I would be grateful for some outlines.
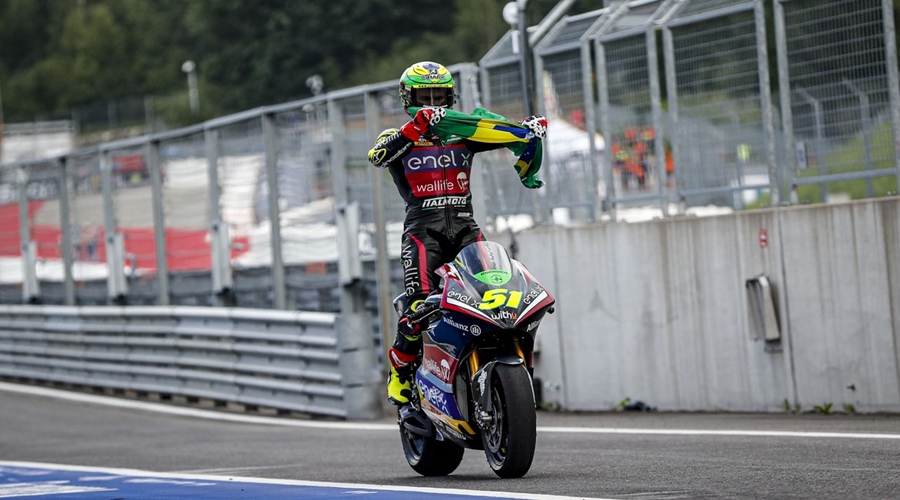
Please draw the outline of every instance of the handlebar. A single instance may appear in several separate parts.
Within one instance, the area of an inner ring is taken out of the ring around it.
[[[440,309],[440,303],[436,302],[429,303],[424,303],[419,309],[408,316],[411,323],[417,323],[421,322],[426,319],[434,313]]]

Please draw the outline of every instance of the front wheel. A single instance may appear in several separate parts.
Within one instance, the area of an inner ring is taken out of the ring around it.
[[[464,452],[463,448],[449,441],[439,441],[435,438],[427,437],[410,432],[401,424],[400,432],[403,450],[408,463],[416,472],[424,476],[444,476],[450,474],[458,467],[462,460]]]
[[[485,453],[489,464],[494,472],[501,478],[516,478],[524,476],[530,468],[534,456],[536,441],[536,416],[533,392],[529,375],[523,365],[497,365],[494,370],[490,391],[492,409],[490,415],[490,424],[482,429]]]

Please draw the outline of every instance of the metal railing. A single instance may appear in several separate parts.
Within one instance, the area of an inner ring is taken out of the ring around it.
[[[77,307],[55,306],[0,306],[0,377],[96,388],[118,389],[165,397],[178,396],[203,399],[221,405],[231,403],[318,415],[354,419],[379,418],[381,386],[371,349],[360,349],[337,333],[344,328],[338,315],[330,313],[187,307]]]

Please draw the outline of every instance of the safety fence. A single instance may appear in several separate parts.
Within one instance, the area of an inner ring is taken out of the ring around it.
[[[900,106],[893,8],[891,0],[629,0],[534,27],[530,32],[538,111],[550,117],[540,191],[522,188],[506,151],[477,155],[472,186],[476,216],[488,231],[605,220],[632,220],[691,213],[709,205],[721,211],[897,194]],[[310,99],[251,110],[183,129],[112,142],[66,154],[0,166],[0,301],[74,305],[103,304],[207,305],[325,310],[340,309],[340,288],[355,282],[359,298],[388,318],[390,297],[399,292],[399,246],[404,208],[388,173],[369,166],[365,155],[378,132],[409,120],[397,101],[395,80],[333,92]],[[511,30],[475,65],[452,66],[462,112],[482,106],[514,119],[525,115],[520,39]],[[380,264],[375,256],[388,256],[391,264]],[[769,39],[775,39],[775,54],[769,53]]]
[[[188,307],[82,307],[24,306],[0,306],[0,377],[37,382],[126,391],[149,398],[170,399],[174,396],[206,401],[217,406],[237,405],[351,419],[379,418],[380,414],[381,377],[376,378],[374,350],[354,345],[339,316],[331,313]]]
[[[762,207],[896,195],[900,161],[900,87],[897,82],[897,54],[893,3],[889,0],[629,0],[589,13],[563,17],[533,48],[538,107],[550,118],[547,159],[548,192],[523,202],[519,193],[491,187],[498,195],[489,206],[490,214],[527,213],[539,224],[552,220],[635,220],[701,211],[700,207],[713,206],[728,211]],[[514,115],[523,112],[524,89],[517,32],[511,31],[480,60],[484,104]],[[547,217],[555,209],[564,211],[563,217]]]

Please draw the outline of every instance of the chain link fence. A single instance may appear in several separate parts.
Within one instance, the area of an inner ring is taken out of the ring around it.
[[[659,78],[657,43],[655,24],[659,16],[670,8],[672,1],[625,2],[609,15],[610,19],[594,37],[597,59],[600,100],[600,113],[605,144],[606,174],[605,179],[609,208],[652,206],[656,198],[660,216],[667,213],[671,195],[674,190],[674,164],[670,141],[665,143],[661,140],[664,133],[673,131],[669,121],[662,114]]]
[[[753,204],[771,203],[771,196],[778,196],[770,189],[778,184],[774,177],[774,141],[766,46],[765,23],[756,22],[763,18],[763,1],[724,1],[682,2],[664,24],[666,60],[671,60],[667,73],[670,108],[676,118],[676,127],[672,136],[677,193],[688,205],[709,204],[739,208]],[[761,200],[762,195],[770,197],[769,203]]]
[[[585,118],[586,97],[592,93],[590,82],[591,63],[587,53],[589,45],[584,36],[593,30],[608,10],[604,9],[575,16],[564,16],[535,48],[536,62],[536,74],[542,76],[537,85],[537,93],[548,122],[548,135],[555,139],[546,143],[545,156],[544,179],[547,184],[546,202],[552,209],[553,220],[565,222],[595,220],[598,211],[600,173],[605,169],[592,148],[591,140],[592,134],[587,130]]]
[[[479,66],[480,78],[480,97],[478,104],[498,114],[508,117],[523,117],[526,112],[525,94],[521,58],[522,42],[516,30],[511,30],[505,34],[482,59]],[[519,224],[529,225],[547,219],[545,211],[546,204],[542,195],[522,189],[518,179],[507,175],[502,175],[505,162],[501,152],[488,152],[478,156],[483,167],[481,177],[486,193],[492,193],[485,200],[487,215],[496,219],[508,226]]]
[[[508,151],[477,154],[472,189],[476,215],[493,232],[545,224],[567,224],[677,215],[705,205],[729,211],[783,204],[890,195],[897,192],[900,113],[893,6],[891,0],[843,0],[824,3],[811,0],[629,0],[594,12],[561,18],[533,48],[538,110],[551,118],[542,172],[545,188],[531,191],[521,186]],[[365,284],[367,308],[400,292],[400,234],[405,211],[389,173],[369,166],[365,155],[378,133],[408,120],[397,99],[396,81],[388,81],[214,119],[198,126],[103,144],[42,160],[24,160],[0,166],[0,301],[90,305],[107,303],[236,306],[336,311],[342,307],[341,282],[358,280]],[[478,105],[515,120],[526,114],[519,36],[510,30],[479,63],[454,66],[460,110],[470,112]],[[343,277],[342,254],[360,262],[360,271]],[[387,271],[375,264],[378,253],[391,257]],[[776,40],[776,52],[770,55],[768,38]]]
[[[879,0],[838,1],[825,3],[806,0],[776,2],[775,13],[778,23],[785,27],[779,48],[783,55],[779,70],[783,81],[781,91],[785,120],[784,126],[794,158],[793,169],[789,170],[798,201],[803,203],[828,201],[831,196],[837,199],[874,197],[897,193],[896,111],[896,51],[885,50],[895,42],[893,28],[887,16],[893,4]]]

